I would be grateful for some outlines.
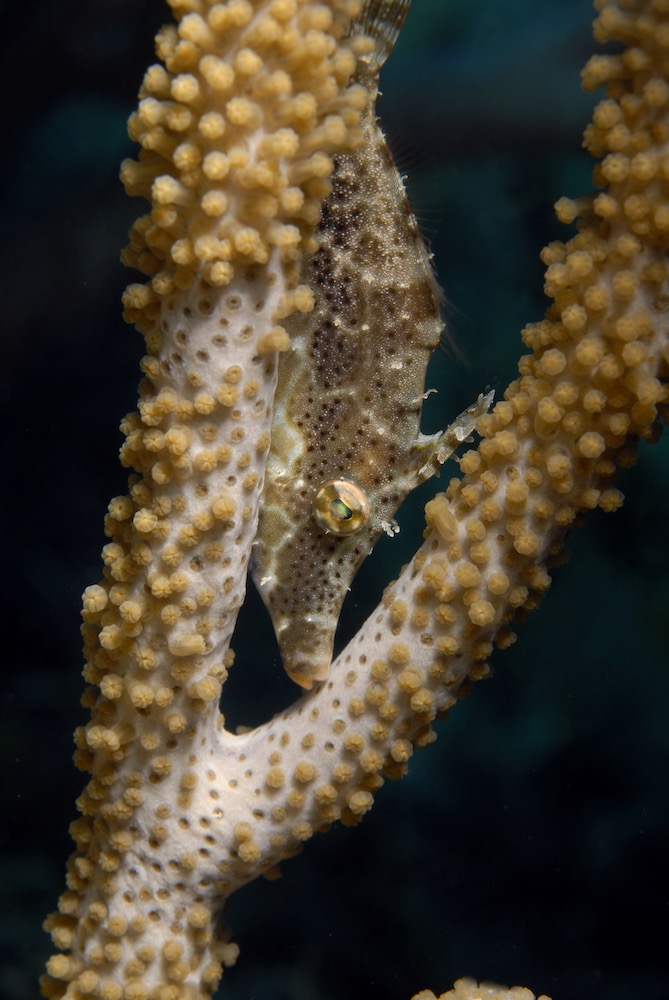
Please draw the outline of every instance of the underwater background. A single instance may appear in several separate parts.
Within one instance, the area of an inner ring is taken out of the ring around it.
[[[665,1000],[669,994],[669,573],[669,449],[665,441],[640,448],[639,463],[619,478],[627,500],[617,515],[594,512],[569,543],[570,562],[556,570],[545,604],[520,627],[516,646],[492,656],[494,675],[438,725],[439,741],[414,755],[408,777],[383,789],[371,814],[354,830],[335,828],[284,865],[280,882],[252,884],[232,899],[225,917],[242,949],[237,967],[226,972],[218,995],[237,1000],[407,1000],[422,987],[443,991],[461,974],[528,986],[557,1000]],[[71,763],[73,728],[81,722],[80,592],[99,577],[103,514],[110,497],[124,492],[126,475],[117,462],[120,417],[134,407],[141,338],[120,319],[120,292],[132,276],[117,262],[129,225],[142,208],[125,197],[117,178],[119,161],[133,151],[124,131],[157,31],[167,14],[163,0],[5,0],[0,3],[0,62],[3,74],[0,240],[0,403],[3,411],[1,632],[0,997],[33,1000],[42,964],[52,949],[40,923],[62,890],[75,799],[85,781]],[[545,312],[539,251],[547,241],[570,235],[551,213],[558,196],[588,193],[592,166],[579,141],[595,99],[579,91],[579,70],[592,50],[590,0],[416,0],[383,77],[380,113],[445,289],[448,339],[430,367],[424,431],[439,430],[488,386],[503,392],[521,352],[519,330]],[[258,723],[293,700],[296,691],[283,675],[262,604],[250,593],[233,645],[238,655],[222,705],[230,725]],[[354,632],[420,539],[423,505],[436,489],[432,482],[401,511],[399,538],[383,540],[358,576],[345,608],[341,641]]]

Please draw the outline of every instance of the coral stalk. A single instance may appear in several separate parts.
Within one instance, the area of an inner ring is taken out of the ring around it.
[[[146,152],[123,172],[131,191],[153,195],[152,210],[135,228],[128,258],[152,278],[148,285],[130,287],[125,306],[148,340],[138,414],[126,417],[122,461],[135,469],[128,495],[111,501],[106,522],[105,579],[84,593],[88,723],[77,735],[77,763],[92,774],[72,829],[76,845],[59,911],[46,922],[58,949],[43,983],[44,995],[122,1000],[183,1000],[210,995],[237,949],[218,933],[218,914],[229,893],[297,851],[310,836],[337,821],[354,824],[368,811],[385,777],[400,777],[414,748],[433,740],[432,724],[470,684],[487,674],[492,646],[510,643],[514,618],[535,607],[550,583],[549,570],[570,528],[595,506],[612,512],[623,500],[612,481],[639,439],[652,440],[667,393],[669,353],[665,318],[669,195],[669,5],[663,0],[600,4],[596,38],[623,42],[621,55],[594,57],[583,72],[586,87],[608,86],[585,136],[602,192],[592,199],[559,204],[560,218],[582,217],[575,237],[545,249],[546,290],[554,301],[543,321],[526,326],[518,377],[491,413],[478,421],[482,441],[459,460],[463,475],[427,505],[425,542],[321,683],[272,720],[243,735],[227,732],[217,704],[231,662],[228,647],[244,588],[268,447],[278,354],[289,346],[282,318],[313,303],[309,290],[298,285],[296,262],[313,248],[311,233],[336,153],[359,142],[360,89],[349,84],[363,43],[349,35],[357,4],[235,1],[216,6],[174,0],[180,26],[163,31],[158,49],[167,67],[149,69],[133,130]]]

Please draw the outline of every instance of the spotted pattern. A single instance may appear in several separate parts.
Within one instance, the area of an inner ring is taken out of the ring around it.
[[[362,120],[363,144],[355,151],[336,156],[331,194],[324,204],[317,234],[319,249],[304,264],[302,279],[315,293],[315,310],[287,323],[293,348],[280,365],[269,460],[252,563],[253,578],[271,614],[285,670],[306,689],[327,676],[342,602],[356,572],[383,532],[395,532],[394,513],[408,493],[434,473],[472,427],[485,402],[464,416],[443,435],[423,436],[419,429],[427,364],[441,337],[440,292],[402,181],[375,116],[378,72],[395,40],[409,5],[405,2],[366,4],[361,26],[376,42],[358,72],[370,95]],[[370,513],[356,533],[335,532],[314,513],[314,500],[325,481],[347,479],[366,495]]]

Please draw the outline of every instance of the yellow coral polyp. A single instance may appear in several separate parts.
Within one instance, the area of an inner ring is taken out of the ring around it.
[[[356,64],[350,41],[343,41],[354,4],[341,2],[337,7],[264,3],[255,8],[241,0],[205,7],[178,2],[172,5],[180,20],[176,28],[169,26],[158,35],[157,52],[164,65],[151,67],[144,80],[138,111],[130,117],[129,132],[144,147],[139,161],[126,160],[121,173],[127,192],[150,199],[153,209],[134,226],[125,260],[152,278],[151,289],[160,298],[192,286],[197,274],[216,288],[231,283],[239,259],[265,264],[276,246],[289,264],[299,246],[311,246],[309,230],[318,216],[306,221],[303,209],[306,186],[315,179],[327,181],[332,171],[332,153],[352,147],[359,141],[358,116],[363,104],[360,85],[349,83]],[[134,290],[126,298],[126,317],[146,332],[156,313],[155,300]],[[226,218],[242,227],[231,239],[231,252],[203,251],[204,246],[228,246],[227,236],[219,227]],[[258,213],[252,200],[269,190],[276,198]]]

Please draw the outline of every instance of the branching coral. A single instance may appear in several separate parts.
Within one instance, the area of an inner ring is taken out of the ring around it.
[[[72,829],[76,844],[58,913],[46,922],[61,953],[50,960],[45,995],[130,1000],[175,1000],[210,994],[237,950],[218,935],[216,920],[225,897],[297,850],[306,839],[338,820],[354,824],[368,811],[384,777],[401,777],[414,747],[432,741],[431,722],[450,708],[470,682],[486,675],[493,644],[508,645],[515,616],[534,607],[550,583],[548,570],[571,524],[595,505],[613,511],[622,501],[611,480],[638,438],[651,439],[666,393],[667,184],[668,8],[664,2],[602,4],[598,36],[616,38],[628,46],[621,56],[596,57],[586,67],[586,86],[609,85],[586,136],[604,192],[591,201],[560,204],[562,219],[583,218],[576,237],[543,252],[553,304],[544,322],[526,327],[519,377],[480,425],[481,444],[461,457],[463,477],[427,505],[426,541],[365,625],[332,665],[330,677],[277,717],[246,734],[225,731],[217,702],[231,662],[228,645],[242,597],[269,437],[277,355],[290,345],[282,318],[311,306],[311,292],[297,283],[295,261],[314,248],[310,238],[335,154],[358,141],[359,87],[348,85],[364,43],[346,40],[356,4],[230,1],[227,5],[173,4],[181,25],[161,34],[158,49],[168,68],[151,68],[131,130],[146,150],[139,164],[124,167],[130,191],[153,196],[152,208],[134,230],[128,259],[151,277],[149,286],[132,286],[125,307],[148,340],[138,414],[126,417],[123,462],[135,469],[128,495],[112,500],[106,522],[105,579],[83,595],[90,723],[77,734],[78,764],[92,774]]]

